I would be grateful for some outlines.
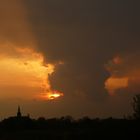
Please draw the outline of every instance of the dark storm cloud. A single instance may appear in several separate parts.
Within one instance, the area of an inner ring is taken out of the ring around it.
[[[130,53],[134,53],[140,51],[140,43],[139,39],[140,35],[140,18],[139,20],[140,9],[139,8],[140,2],[136,0],[69,0],[71,1],[65,0],[29,0],[25,3],[29,13],[28,17],[34,34],[38,43],[39,50],[44,53],[46,57],[46,61],[56,63],[60,61],[64,61],[64,65],[58,66],[55,73],[50,77],[53,87],[62,91],[68,96],[76,97],[84,94],[89,97],[97,101],[102,101],[107,95],[106,91],[104,88],[104,83],[109,75],[104,66],[110,60],[117,54],[126,55]]]

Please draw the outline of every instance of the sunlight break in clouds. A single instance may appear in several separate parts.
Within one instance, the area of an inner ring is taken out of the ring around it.
[[[123,64],[123,60],[118,56],[114,57],[106,66],[106,69],[110,72],[110,76],[105,82],[105,89],[107,89],[107,91],[108,91],[110,95],[114,95],[116,91],[123,88],[127,88],[128,86],[128,80],[129,80],[127,76],[121,75],[120,74],[119,68],[118,67]]]
[[[0,74],[0,78],[1,76],[0,83],[1,87],[6,85],[7,89],[9,86],[16,86],[14,87],[22,86],[26,88],[27,87],[36,88],[40,89],[40,93],[35,93],[32,98],[44,100],[50,100],[58,98],[64,95],[61,93],[57,91],[51,89],[51,86],[49,80],[49,75],[50,75],[54,72],[55,68],[56,67],[52,64],[45,64],[43,55],[40,53],[36,52],[32,49],[28,47],[24,48],[9,46],[9,47],[13,48],[12,53],[11,52],[6,54],[6,52],[0,54],[0,67],[1,65]]]
[[[114,95],[114,94],[119,92],[122,89],[127,89],[127,92],[137,93],[139,92],[140,80],[140,66],[138,62],[137,62],[139,59],[139,55],[137,55],[136,53],[133,55],[128,54],[122,57],[117,56],[112,59],[106,66],[107,71],[110,73],[110,77],[105,81],[105,87],[109,93],[110,95]]]
[[[128,86],[128,78],[126,77],[119,78],[115,77],[111,77],[107,79],[105,83],[105,87],[108,91],[110,94],[111,95],[113,95],[114,94],[116,90],[124,88],[127,88]]]

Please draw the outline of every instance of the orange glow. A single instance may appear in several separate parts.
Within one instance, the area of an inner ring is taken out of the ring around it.
[[[130,80],[126,77],[120,78],[113,77],[110,77],[110,78],[106,80],[105,84],[105,88],[109,91],[110,95],[113,95],[116,90],[123,88],[127,88],[128,86],[128,80]]]
[[[1,65],[0,74],[0,87],[4,87],[6,86],[8,90],[9,85],[10,86],[17,87],[32,88],[34,92],[37,87],[37,90],[35,94],[30,95],[30,97],[25,95],[19,95],[17,96],[26,99],[26,97],[31,98],[29,99],[36,98],[36,95],[41,95],[41,94],[43,90],[43,94],[44,98],[53,99],[58,98],[64,94],[57,92],[59,91],[53,91],[51,88],[51,86],[49,80],[49,75],[50,75],[54,72],[55,68],[55,65],[48,63],[47,64],[44,62],[44,58],[42,54],[37,52],[34,50],[28,47],[24,48],[19,48],[11,46],[13,49],[13,53],[16,55],[6,54],[1,54],[0,57],[0,67]]]
[[[110,76],[105,82],[105,89],[107,89],[107,90],[110,95],[114,95],[114,94],[117,90],[127,88],[129,85],[129,76],[127,76],[126,72],[124,76],[124,73],[122,76],[122,70],[120,69],[124,68],[122,66],[124,65],[123,60],[121,57],[117,56],[115,57],[110,61],[109,62],[107,66],[106,64],[106,69],[110,72]]]
[[[59,98],[63,96],[63,93],[61,93],[57,91],[51,91],[49,92],[45,93],[47,94],[42,94],[40,97],[41,99],[46,100],[53,100]]]

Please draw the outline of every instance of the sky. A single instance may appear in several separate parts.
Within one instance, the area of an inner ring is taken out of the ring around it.
[[[0,0],[0,58],[0,116],[1,118],[17,114],[16,113],[19,104],[24,115],[29,113],[33,117],[45,116],[46,118],[70,115],[76,118],[85,116],[105,118],[106,117],[122,117],[125,115],[130,115],[132,112],[132,99],[134,95],[140,93],[140,38],[140,18],[139,20],[140,10],[139,8],[140,2],[137,0],[64,0]]]

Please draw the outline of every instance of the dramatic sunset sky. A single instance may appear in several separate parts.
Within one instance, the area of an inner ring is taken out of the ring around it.
[[[48,117],[58,117],[66,115],[70,115],[77,118],[85,116],[94,117],[121,117],[132,113],[132,99],[134,95],[140,93],[140,7],[140,2],[137,0],[0,0],[0,118],[6,117],[16,114],[17,106],[20,105],[23,113],[24,114],[30,113],[33,118],[41,116]]]

